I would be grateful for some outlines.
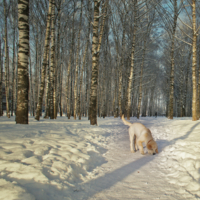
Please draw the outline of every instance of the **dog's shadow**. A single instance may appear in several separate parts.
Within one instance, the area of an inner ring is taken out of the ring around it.
[[[152,156],[143,156],[139,159],[135,160],[132,162],[122,167],[104,175],[96,179],[93,179],[90,181],[81,185],[81,189],[78,191],[82,193],[83,198],[81,199],[87,199],[104,190],[106,190],[110,188],[118,182],[122,181],[125,178],[145,165],[149,162],[155,159],[156,155],[155,156],[151,155]],[[178,140],[182,140],[187,138],[191,133],[200,123],[200,122],[194,125],[185,135],[178,138],[173,139],[172,141],[162,140],[157,140],[158,147],[159,149],[163,149],[168,146],[171,145],[175,144]]]

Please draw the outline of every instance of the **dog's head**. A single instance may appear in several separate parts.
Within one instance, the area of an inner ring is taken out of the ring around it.
[[[147,147],[148,151],[149,154],[154,155],[159,152],[158,151],[157,143],[152,139],[152,140],[147,143]]]

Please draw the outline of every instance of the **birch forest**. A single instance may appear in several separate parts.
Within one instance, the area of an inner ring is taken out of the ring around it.
[[[97,117],[121,117],[123,113],[129,121],[130,117],[162,116],[171,119],[175,117],[192,117],[193,122],[200,118],[200,39],[199,35],[200,23],[200,1],[194,0],[33,0],[0,0],[0,7],[1,16],[0,23],[0,116],[15,117],[17,124],[28,124],[28,117],[33,115],[36,120],[45,119],[55,119],[59,116],[79,120],[83,117],[87,117],[91,125],[98,125]]]

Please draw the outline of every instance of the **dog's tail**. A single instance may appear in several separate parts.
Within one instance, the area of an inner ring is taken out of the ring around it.
[[[131,126],[133,124],[129,122],[124,119],[124,115],[122,115],[122,120],[125,125]]]

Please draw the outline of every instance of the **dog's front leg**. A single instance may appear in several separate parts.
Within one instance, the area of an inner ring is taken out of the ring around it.
[[[139,148],[141,154],[144,155],[144,151],[142,142],[138,141],[137,144],[137,145]]]

